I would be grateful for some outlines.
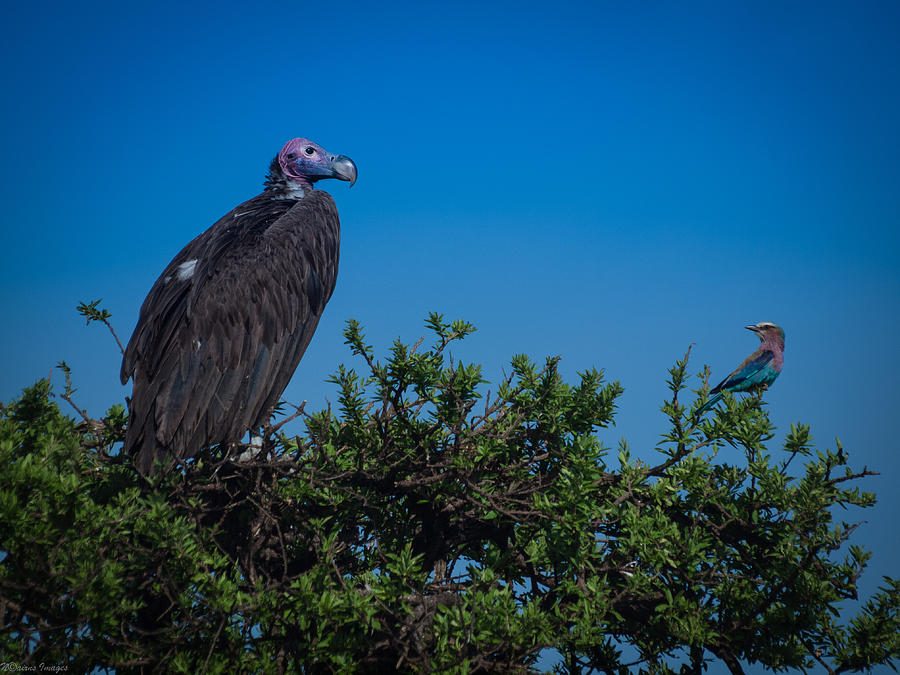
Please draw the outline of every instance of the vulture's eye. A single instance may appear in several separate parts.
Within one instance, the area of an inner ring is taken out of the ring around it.
[[[304,151],[307,156],[311,156],[315,153],[315,149],[311,146],[307,146],[304,150]]]

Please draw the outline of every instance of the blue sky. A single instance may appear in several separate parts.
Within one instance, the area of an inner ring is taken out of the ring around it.
[[[88,2],[11,5],[2,50],[4,160],[0,292],[5,320],[0,342],[0,400],[7,401],[63,359],[73,367],[79,402],[97,416],[131,390],[118,385],[119,352],[102,328],[85,327],[74,306],[101,296],[123,341],[131,334],[142,298],[173,254],[230,208],[258,192],[269,161],[287,139],[303,135],[356,160],[358,185],[331,184],[342,218],[342,260],[337,290],[286,396],[319,408],[336,393],[323,380],[350,356],[340,334],[346,318],[358,318],[382,355],[395,337],[416,341],[429,310],[467,319],[479,327],[456,355],[484,363],[486,378],[497,381],[512,354],[561,355],[567,376],[595,365],[625,385],[616,427],[602,436],[612,446],[624,435],[638,454],[648,454],[666,425],[660,411],[667,368],[694,342],[692,372],[709,363],[716,382],[757,346],[744,324],[778,321],[787,331],[786,369],[766,398],[781,437],[792,422],[808,422],[823,449],[840,437],[855,464],[883,472],[862,484],[881,496],[876,509],[846,517],[867,522],[857,535],[876,555],[862,586],[868,593],[884,574],[898,574],[896,409],[900,399],[900,233],[900,5],[888,2],[744,3],[502,3],[428,7],[415,3],[267,3],[255,11],[230,3],[146,4]]]

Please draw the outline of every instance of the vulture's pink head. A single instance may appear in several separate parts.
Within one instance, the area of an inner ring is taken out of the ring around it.
[[[350,182],[351,186],[355,183],[357,176],[357,168],[351,159],[343,155],[337,155],[329,153],[316,143],[304,138],[295,138],[284,145],[277,157],[278,163],[286,179],[305,187],[310,187],[313,182],[327,178],[334,178]]]

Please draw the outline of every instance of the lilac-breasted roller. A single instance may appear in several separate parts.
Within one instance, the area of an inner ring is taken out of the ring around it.
[[[781,327],[771,322],[759,322],[759,324],[744,326],[758,335],[761,343],[758,349],[747,358],[719,384],[710,391],[711,397],[697,412],[697,417],[716,404],[722,397],[724,391],[736,392],[741,391],[763,391],[774,382],[782,370],[785,341],[785,333]]]

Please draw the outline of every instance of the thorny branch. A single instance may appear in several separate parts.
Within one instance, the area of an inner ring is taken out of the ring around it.
[[[366,386],[380,387],[375,397],[345,381],[341,417],[329,410],[309,415],[303,402],[287,417],[264,428],[263,453],[239,462],[234,448],[213,448],[182,465],[162,482],[165,499],[201,536],[196,541],[202,562],[189,572],[195,584],[229,575],[241,590],[241,602],[201,607],[172,574],[173,565],[192,556],[185,546],[161,547],[136,529],[128,530],[128,554],[147,557],[149,575],[129,578],[128,597],[140,608],[109,637],[127,656],[118,665],[159,665],[142,657],[142,642],[153,639],[171,655],[201,642],[199,670],[211,669],[218,651],[246,652],[250,645],[276,645],[278,672],[314,665],[289,658],[302,642],[296,615],[264,625],[251,621],[258,593],[295,599],[300,583],[314,573],[355,602],[353,620],[371,631],[357,646],[356,661],[364,669],[430,671],[440,623],[459,616],[463,630],[457,653],[475,671],[514,671],[549,644],[519,639],[510,627],[485,649],[471,604],[480,594],[503,591],[523,616],[529,607],[559,620],[562,634],[599,630],[639,646],[638,664],[658,665],[681,648],[666,614],[675,594],[711,623],[710,638],[693,642],[689,656],[695,672],[711,653],[736,673],[742,672],[734,636],[752,629],[771,609],[789,603],[791,587],[810,572],[825,576],[817,566],[850,537],[851,527],[836,535],[817,524],[818,511],[786,510],[750,482],[747,466],[720,473],[713,468],[692,485],[678,474],[703,449],[730,440],[685,417],[679,398],[690,347],[670,383],[673,393],[665,408],[673,424],[665,460],[654,466],[624,462],[621,472],[610,471],[594,432],[610,423],[618,387],[585,377],[584,391],[562,384],[553,361],[541,370],[519,366],[476,408],[475,376],[452,361],[446,370],[423,374],[458,334],[448,330],[431,353],[418,354],[421,339],[407,351],[392,377],[360,341],[355,348],[372,372]],[[66,598],[38,587],[24,589],[49,609],[30,613],[6,597],[22,591],[0,577],[0,612],[6,629],[32,636],[79,625],[79,619],[60,619],[51,609],[66,604]],[[619,673],[601,650],[578,650],[572,640],[571,664]],[[756,600],[729,607],[730,596],[740,587],[755,587]],[[837,493],[840,482],[873,474],[865,469],[844,477],[823,476],[821,482]],[[308,432],[290,441],[283,432],[286,423],[302,418]],[[328,617],[314,629],[325,635],[340,634],[340,617]],[[97,569],[114,557],[115,545],[97,548]],[[403,591],[392,597],[377,585],[393,578]],[[88,423],[87,414],[71,402],[71,380],[66,368],[66,399]],[[848,593],[855,579],[831,584],[834,593]],[[122,459],[99,453],[98,465]],[[596,624],[584,623],[587,605]],[[828,656],[810,651],[820,663]]]

